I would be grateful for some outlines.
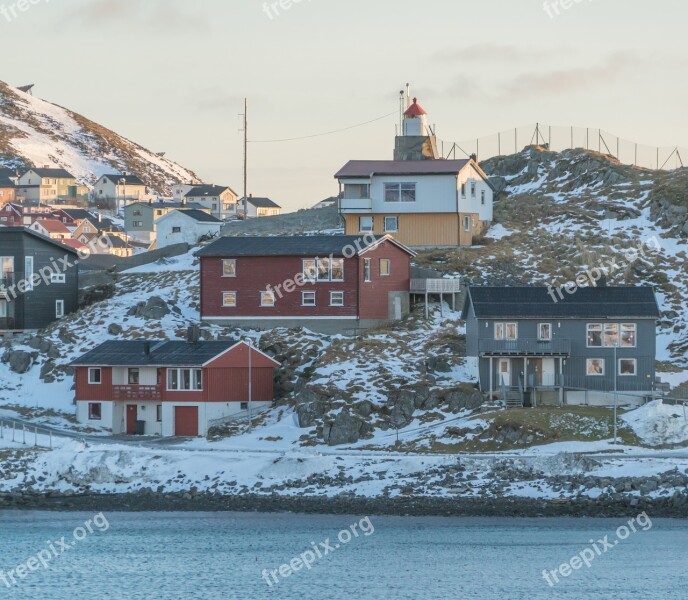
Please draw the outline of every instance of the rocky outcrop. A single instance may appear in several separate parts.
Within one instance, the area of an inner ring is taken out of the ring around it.
[[[146,302],[142,302],[129,310],[128,316],[140,317],[149,320],[159,320],[172,312],[166,301],[158,296],[151,296]]]
[[[372,429],[366,423],[364,419],[358,415],[351,413],[348,408],[344,408],[341,412],[336,415],[333,420],[325,422],[322,429],[322,438],[328,445],[333,446],[344,444],[356,443],[366,433]]]
[[[33,364],[33,358],[32,354],[25,351],[17,351],[9,349],[3,356],[2,361],[7,364],[14,373],[21,374],[27,373]]]

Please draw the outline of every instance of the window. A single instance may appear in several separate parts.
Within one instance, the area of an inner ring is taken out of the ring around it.
[[[586,372],[588,376],[605,376],[605,359],[587,359]]]
[[[34,288],[33,278],[34,272],[34,258],[31,256],[25,256],[25,271],[24,276],[26,285],[25,287],[26,291],[32,291]],[[59,317],[63,315],[57,315]]]
[[[477,186],[476,182],[471,182],[471,197],[475,198],[476,196]]]
[[[156,421],[158,422],[162,422],[162,405],[157,405],[156,408]]]
[[[485,205],[486,203],[486,191],[482,190],[481,193],[481,205]]]
[[[461,184],[461,196],[462,198],[466,198],[466,184],[465,182]]]
[[[172,233],[177,233],[175,234],[181,233],[182,229],[181,227],[173,227],[172,229]]]
[[[237,292],[223,292],[223,307],[237,307]]]
[[[202,369],[180,368],[182,369],[168,369],[168,378],[167,388],[171,391],[202,391]]]
[[[370,184],[344,184],[344,192],[343,199],[366,199],[370,198]]]
[[[66,282],[66,275],[64,274],[51,274],[50,281],[51,285],[52,284],[58,283],[57,284]]]
[[[140,377],[140,370],[137,368],[129,368],[128,371],[128,385],[139,385]]]
[[[542,323],[538,325],[538,340],[543,341],[552,341],[552,325],[549,323]]]
[[[133,212],[133,216],[142,216],[142,214],[141,210],[136,210]]]
[[[359,219],[359,232],[372,232],[374,227],[374,221],[372,216],[360,216]]]
[[[331,259],[331,281],[344,281],[344,259]]]
[[[416,202],[416,183],[385,183],[384,186],[385,202]]]
[[[620,359],[619,364],[618,371],[620,376],[637,376],[637,359]]]
[[[312,291],[303,291],[302,294],[302,306],[316,306],[316,292]]]
[[[226,211],[234,211],[235,209],[235,204],[233,203],[232,203],[227,202],[223,203],[223,210]]]
[[[330,292],[330,306],[336,307],[340,307],[344,306],[344,292],[340,291],[335,292]]]
[[[469,216],[465,216],[463,220],[464,230],[464,231],[469,232],[471,231],[471,219]]]
[[[587,324],[587,347],[602,347],[602,332],[603,328],[602,324]]]
[[[621,324],[621,347],[634,348],[637,346],[637,328],[636,324]]]
[[[163,211],[161,210],[157,210],[156,213],[157,216],[161,216],[163,215]]]
[[[304,259],[302,263],[303,265],[303,276],[305,281],[310,282],[315,282],[317,273],[317,260],[313,259]]]
[[[604,325],[604,347],[618,347],[619,339],[619,325],[617,324],[609,323]]]
[[[318,259],[318,281],[330,281],[330,259]]]
[[[384,217],[384,232],[398,232],[398,217]]]
[[[222,261],[223,277],[237,277],[237,259],[226,259]]]
[[[143,228],[143,222],[141,221],[134,221],[133,224],[134,228],[135,227]]]
[[[275,295],[273,291],[269,291],[260,292],[261,307],[275,307]]]
[[[364,281],[366,282],[370,282],[372,281],[371,272],[371,259],[366,258],[368,259],[364,259]]]
[[[241,402],[240,408],[242,409],[240,410],[248,410],[249,407],[249,403],[247,402]]]
[[[518,324],[513,322],[507,323],[497,322],[499,323],[495,323],[494,328],[495,340],[503,340],[514,341],[518,339]]]
[[[392,275],[391,274],[391,263],[390,259],[380,259],[380,276],[384,276],[383,277]]]
[[[102,384],[102,373],[100,368],[89,368],[88,373],[88,384]]]
[[[102,420],[102,403],[89,403],[88,407],[89,413],[89,420]]]
[[[64,317],[64,300],[56,300],[55,309],[55,317],[59,319],[60,318]]]

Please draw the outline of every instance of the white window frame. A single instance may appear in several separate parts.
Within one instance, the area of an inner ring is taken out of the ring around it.
[[[618,358],[617,372],[620,377],[637,377],[638,369],[638,360],[635,358]],[[625,361],[629,361],[633,363],[633,373],[622,373],[621,363]]]
[[[55,315],[56,319],[59,319],[64,317],[65,315],[64,300],[56,300],[55,305]]]
[[[399,230],[399,216],[384,216],[384,233],[397,233]],[[393,220],[395,224],[392,228],[388,226],[388,220]]]
[[[384,203],[396,203],[400,202],[409,203],[417,201],[417,184],[414,182],[386,182],[384,185]],[[404,192],[412,193],[413,199],[404,199]],[[390,194],[395,194],[397,198],[390,198]]]
[[[390,277],[391,275],[391,270],[392,266],[391,259],[383,258],[381,258],[379,262],[379,271],[380,277]],[[383,272],[383,264],[386,264],[387,268],[387,273]]]
[[[174,392],[203,391],[203,369],[195,368],[185,367],[187,368],[167,368],[167,390]],[[189,371],[190,388],[182,387],[183,377],[183,372]],[[173,387],[173,373],[176,373],[176,379],[177,383],[176,387]],[[200,373],[200,386],[198,385],[197,374]]]
[[[463,224],[464,226],[464,231],[467,232],[471,232],[472,228],[472,224],[471,217],[469,216],[464,216]]]
[[[260,291],[260,306],[266,308],[274,308],[276,304],[275,292],[271,290]],[[272,298],[272,303],[265,303],[264,298],[269,294]]]
[[[24,271],[25,287],[25,291],[33,291],[34,287],[33,279],[34,271],[34,256],[26,256],[24,262]]]
[[[494,341],[504,341],[506,338],[506,332],[505,323],[501,322],[494,322]]]
[[[317,295],[315,291],[302,291],[302,301],[301,305],[304,307],[313,307],[317,306]],[[307,297],[312,298],[312,302],[306,300]]]
[[[88,405],[88,420],[93,421],[101,421],[102,419],[102,402],[89,402]],[[100,412],[101,416],[99,417],[93,417],[92,414],[92,406],[100,406]]]
[[[374,232],[374,216],[359,216],[359,232],[363,233]],[[365,227],[364,229],[363,221],[370,219],[370,224],[369,228]]]
[[[587,358],[586,361],[586,376],[593,377],[604,377],[606,374],[606,363],[605,359],[601,358]],[[601,363],[602,369],[602,373],[590,373],[590,368],[593,361],[597,361]]]
[[[586,323],[586,348],[604,348],[604,325],[601,323]],[[600,345],[590,345],[590,338],[591,332],[595,333],[599,333],[600,339]],[[599,331],[593,330],[593,328],[599,328]]]
[[[318,264],[317,259],[302,259],[302,272],[304,281],[313,283],[317,281],[318,271]],[[312,263],[312,271],[310,274],[306,266],[307,262],[310,266]]]
[[[343,291],[330,291],[330,306],[335,307],[341,307],[345,306],[345,295]],[[334,297],[336,296],[341,298],[341,302],[335,302]]]
[[[222,278],[237,278],[237,268],[238,264],[237,259],[222,259]],[[234,274],[226,274],[226,266],[233,263],[233,268]]]
[[[620,323],[619,342],[619,347],[624,348],[637,348],[638,340],[638,329],[636,323]],[[624,328],[631,328],[626,331],[632,331],[633,337],[633,345],[625,345],[623,342],[624,332]]]
[[[552,323],[538,323],[538,341],[552,341],[552,336],[553,332]],[[548,328],[549,333],[548,337],[542,337],[542,330],[543,326]]]
[[[64,274],[56,273],[52,273],[50,277],[50,283],[53,284],[62,284],[66,283],[66,275]]]
[[[517,341],[519,338],[519,326],[517,322],[505,322],[505,341]],[[509,337],[509,329],[512,325],[515,333],[514,337]]]
[[[477,191],[477,182],[473,181],[471,183],[471,197],[474,198],[476,197]]]
[[[101,385],[102,383],[102,368],[98,367],[99,368],[89,368],[88,371],[88,384],[91,385]],[[99,381],[94,381],[92,375],[92,374],[96,372],[100,373],[99,374]]]
[[[226,291],[222,292],[222,297],[223,307],[228,308],[234,308],[237,306],[238,300],[238,293],[235,291]],[[226,296],[231,294],[235,295],[234,296],[234,303],[230,304],[226,302]]]
[[[369,258],[365,258],[364,261],[364,282],[369,283],[367,282],[372,282],[372,260]]]

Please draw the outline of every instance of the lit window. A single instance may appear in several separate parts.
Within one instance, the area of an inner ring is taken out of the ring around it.
[[[390,276],[391,272],[391,261],[388,259],[380,259],[380,276]]]
[[[637,328],[636,324],[621,324],[621,347],[635,348],[637,344]]]
[[[318,259],[318,281],[330,281],[330,259]]]
[[[344,259],[331,259],[331,281],[344,281]]]
[[[552,341],[552,325],[549,323],[541,323],[538,327],[538,339],[541,341]]]
[[[237,292],[223,292],[223,307],[237,307]]]
[[[603,329],[601,324],[587,324],[587,347],[602,347],[602,329]]]
[[[506,339],[513,341],[518,339],[518,323],[506,323]]]
[[[500,341],[505,339],[505,334],[504,323],[495,323],[494,326],[494,339],[496,340],[500,340]]]
[[[604,347],[618,347],[619,343],[619,325],[614,323],[609,323],[604,325]]]
[[[303,259],[303,274],[304,280],[308,282],[312,282],[316,281],[317,269],[317,261],[314,259]]]
[[[275,307],[275,296],[274,292],[270,291],[265,291],[260,293],[261,307]]]
[[[587,359],[586,368],[586,372],[588,376],[605,376],[605,359]]]

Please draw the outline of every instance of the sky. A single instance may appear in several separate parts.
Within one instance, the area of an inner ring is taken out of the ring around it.
[[[687,45],[688,4],[681,0],[659,0],[653,4],[638,0],[394,0],[213,0],[0,0],[0,41],[5,55],[0,68],[0,79],[11,85],[35,84],[34,94],[81,114],[193,170],[208,183],[225,184],[242,193],[242,127],[243,98],[249,102],[249,193],[270,197],[289,211],[307,207],[339,191],[333,174],[350,159],[392,159],[400,91],[408,81],[446,146],[536,122],[599,128],[648,145],[688,147],[686,109],[688,104]],[[260,142],[321,134],[385,117],[335,134],[279,143]]]

